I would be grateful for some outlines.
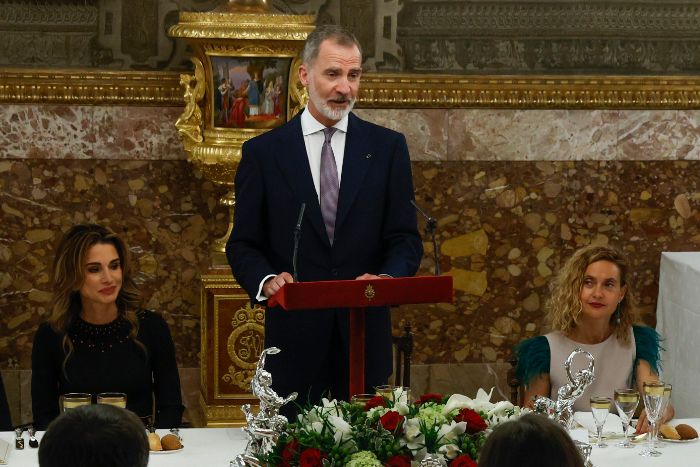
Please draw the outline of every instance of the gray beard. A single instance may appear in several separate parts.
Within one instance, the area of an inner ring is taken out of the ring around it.
[[[320,97],[316,92],[312,84],[309,87],[309,98],[319,112],[325,117],[331,120],[339,121],[346,117],[352,110],[357,99],[350,99],[348,102],[348,106],[344,109],[333,109],[324,101]]]

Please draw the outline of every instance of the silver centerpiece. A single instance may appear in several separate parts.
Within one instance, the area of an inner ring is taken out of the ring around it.
[[[573,417],[572,407],[575,402],[595,379],[594,372],[594,357],[588,352],[577,347],[568,357],[564,364],[569,382],[558,390],[558,396],[556,402],[544,396],[537,397],[534,402],[534,411],[545,414],[550,418],[557,421],[567,429],[571,428],[571,424]],[[588,360],[588,367],[579,371],[572,375],[571,365],[574,357],[579,354],[583,354]]]
[[[298,393],[294,392],[285,398],[280,397],[271,387],[272,381],[272,375],[264,369],[266,356],[280,353],[280,348],[270,347],[262,351],[253,377],[251,381],[251,393],[259,399],[259,411],[255,414],[249,404],[244,404],[241,408],[245,415],[247,426],[243,428],[248,437],[248,442],[244,453],[239,455],[230,463],[230,467],[261,467],[262,465],[258,460],[258,456],[269,453],[274,447],[288,422],[287,418],[279,413],[280,407],[296,399]]]

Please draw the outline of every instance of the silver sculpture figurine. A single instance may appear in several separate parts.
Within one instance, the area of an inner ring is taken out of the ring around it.
[[[280,397],[271,387],[272,381],[272,375],[264,369],[266,356],[280,353],[280,348],[272,347],[263,350],[258,361],[255,373],[251,381],[251,393],[259,399],[259,411],[255,415],[249,403],[241,406],[246,419],[247,426],[243,428],[248,437],[248,442],[244,453],[239,455],[230,463],[230,467],[261,467],[262,465],[258,460],[258,456],[269,453],[276,444],[288,421],[286,417],[279,414],[279,409],[284,405],[296,399],[298,393],[294,392],[285,398]]]
[[[572,406],[585,390],[595,380],[594,371],[594,358],[590,353],[577,347],[568,357],[564,364],[569,382],[558,390],[558,396],[556,402],[544,396],[537,397],[534,402],[534,411],[545,414],[550,418],[557,421],[567,429],[570,429],[573,416]],[[574,375],[572,375],[571,366],[574,357],[579,354],[583,354],[588,360],[588,367],[579,371]]]

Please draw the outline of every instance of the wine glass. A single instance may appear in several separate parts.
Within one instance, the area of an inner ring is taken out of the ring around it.
[[[646,382],[643,384],[644,402],[647,418],[651,427],[650,432],[648,446],[639,453],[645,457],[656,457],[661,455],[662,453],[654,448],[654,434],[657,428],[657,422],[661,414],[665,390],[665,383],[659,381],[655,382]]]
[[[597,442],[594,446],[601,448],[607,447],[607,444],[602,441],[602,437],[603,427],[612,403],[611,397],[593,396],[590,399],[591,410],[595,423],[597,431]]]
[[[97,404],[106,404],[116,406],[114,407],[126,408],[127,397],[125,393],[115,392],[106,392],[97,394]]]
[[[622,423],[624,434],[624,440],[616,444],[616,446],[624,448],[632,448],[634,447],[630,442],[627,434],[631,420],[638,405],[640,396],[638,391],[634,389],[617,389],[614,393],[614,399],[617,410]]]
[[[61,395],[60,400],[61,405],[64,412],[84,405],[90,405],[92,402],[92,395],[88,393],[68,393]]]
[[[659,410],[659,423],[656,424],[656,428],[653,434],[653,439],[654,447],[658,449],[664,447],[666,443],[663,443],[659,437],[659,431],[664,412],[665,413],[669,403],[672,391],[672,384],[668,383],[665,383],[664,390],[664,394],[662,400],[662,405]]]

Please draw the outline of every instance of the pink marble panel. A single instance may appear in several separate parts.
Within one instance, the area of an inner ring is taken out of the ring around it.
[[[94,154],[95,133],[92,124],[94,108],[85,106],[53,105],[1,105],[0,113],[0,158],[68,159],[66,158],[81,159],[92,158]]]
[[[448,112],[443,109],[419,109],[411,110],[379,109],[375,110],[359,109],[355,112],[362,118],[377,124],[399,131],[405,135],[410,152],[411,160],[418,161],[445,160],[447,156],[447,142]]]
[[[128,107],[96,107],[94,115],[94,127],[96,138],[94,146],[96,158],[107,159],[156,160],[181,160],[186,159],[186,155],[174,124],[181,113],[183,108],[175,107],[162,108],[152,107]]]
[[[449,110],[448,160],[478,160],[545,161],[600,159],[613,159],[615,155],[617,120],[616,111],[558,110],[467,109]]]
[[[687,128],[680,124],[678,117],[678,111],[673,110],[659,111],[638,111],[628,110],[619,112],[618,148],[615,159],[624,160],[668,160],[679,159],[678,149],[682,135]]]

